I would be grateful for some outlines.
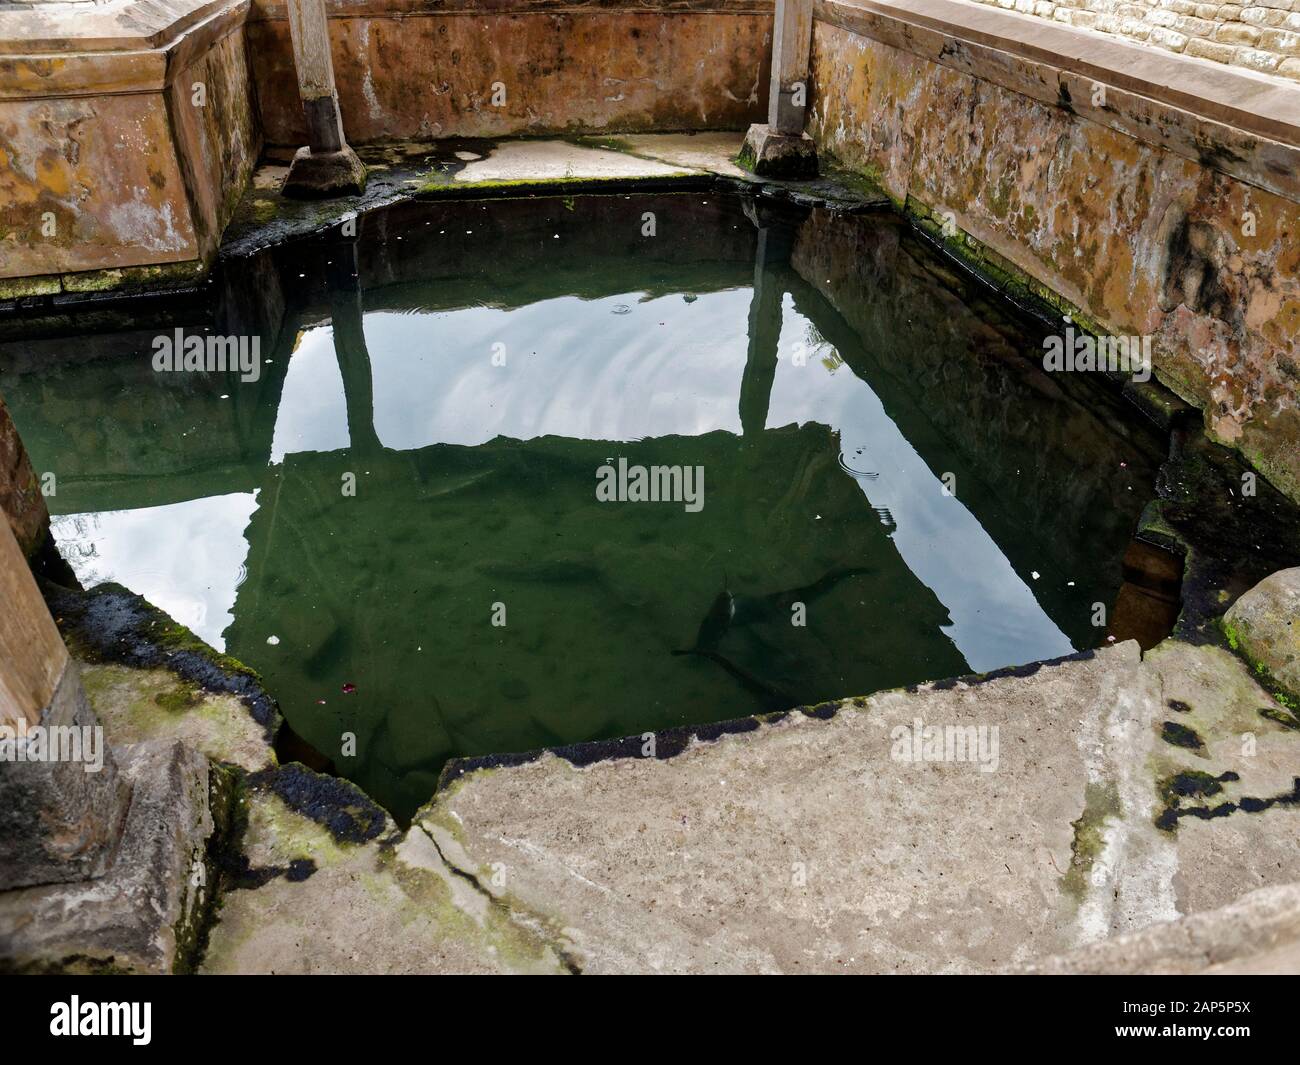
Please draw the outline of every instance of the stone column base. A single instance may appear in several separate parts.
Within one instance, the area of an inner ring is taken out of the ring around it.
[[[19,749],[28,747],[25,741],[6,739],[6,760],[0,761],[0,891],[48,883],[78,883],[104,874],[120,845],[120,836],[131,792],[120,776],[112,753],[105,745],[104,732],[86,698],[75,661],[68,661],[38,725],[43,738],[39,760],[17,762]]]
[[[131,786],[131,799],[118,849],[112,863],[100,877],[75,883],[41,885],[0,892],[0,973],[119,972],[166,974],[189,964],[205,923],[210,919],[212,892],[218,871],[213,860],[214,835],[224,830],[228,810],[211,802],[212,784],[208,759],[179,743],[152,741],[114,749],[120,773]]]
[[[283,195],[296,198],[326,198],[344,195],[358,195],[364,190],[366,178],[365,167],[351,148],[345,146],[338,152],[314,153],[305,145],[296,152],[281,190]]]
[[[749,129],[738,161],[741,166],[758,176],[792,180],[814,179],[818,173],[818,161],[814,142],[805,132],[795,135],[778,133],[769,124],[752,124]]]

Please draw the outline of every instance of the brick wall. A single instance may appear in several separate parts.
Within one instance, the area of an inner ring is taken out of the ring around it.
[[[1242,4],[1199,3],[1194,0],[999,0],[975,0],[984,3],[1090,29],[1142,41],[1172,51],[1300,80],[1300,0],[1249,0]]]

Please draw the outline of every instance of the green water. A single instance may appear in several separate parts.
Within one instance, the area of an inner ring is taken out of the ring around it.
[[[980,296],[889,218],[759,210],[735,198],[685,193],[403,206],[361,219],[359,236],[300,243],[233,264],[197,305],[148,311],[85,336],[55,335],[0,342],[0,387],[39,471],[57,475],[51,505],[59,547],[85,585],[113,579],[143,594],[205,638],[260,670],[293,728],[401,817],[429,798],[447,757],[523,750],[728,718],[1070,653],[1102,642],[1093,604],[1111,605],[1121,581],[1120,559],[1152,488],[1160,447],[1095,381],[1038,370],[1042,336]],[[262,360],[256,382],[232,373],[155,371],[154,339],[175,331],[257,337]],[[697,492],[665,501],[597,498],[606,466],[674,467]]]

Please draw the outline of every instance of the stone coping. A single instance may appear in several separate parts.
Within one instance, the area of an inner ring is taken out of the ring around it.
[[[524,14],[586,14],[609,13],[678,14],[772,14],[775,0],[325,0],[328,18],[397,18],[417,16],[440,17],[454,15],[490,16]],[[286,0],[254,0],[249,21],[272,21],[287,20]]]
[[[1101,83],[1230,127],[1291,146],[1300,146],[1300,88],[1274,77],[1144,45],[965,0],[815,0],[814,18],[913,52],[944,65],[969,69],[967,49],[952,47],[951,39],[1005,53],[979,71],[980,76],[1021,90],[1011,79],[997,77],[998,58],[1014,57]]]
[[[113,0],[105,5],[56,2],[17,7],[0,6],[0,57],[64,52],[137,51],[161,47],[188,28],[233,5],[231,0]],[[773,12],[773,0],[509,0],[325,0],[331,18],[431,16],[457,14],[473,15],[590,13],[606,12],[763,14]],[[236,0],[237,6],[247,9],[249,21],[287,20],[286,0]]]
[[[0,8],[0,56],[71,52],[134,51],[159,48],[172,41],[185,30],[233,4],[231,0],[114,0],[109,4],[91,6],[79,3],[53,3],[25,8]],[[237,0],[236,6],[247,7],[247,0]]]
[[[99,96],[162,91],[178,72],[228,34],[244,25],[251,0],[141,0],[137,3],[96,9],[99,14],[79,15],[85,5],[71,4],[48,5],[44,10],[29,9],[17,14],[0,9],[0,100],[22,100],[61,97]]]

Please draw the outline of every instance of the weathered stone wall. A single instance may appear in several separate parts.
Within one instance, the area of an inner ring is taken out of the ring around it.
[[[260,146],[252,108],[243,26],[249,0],[166,0],[132,21],[132,12],[119,11],[120,23],[102,15],[78,22],[64,10],[48,17],[0,12],[0,298],[102,287],[107,280],[85,272],[202,263],[210,257],[248,179]]]
[[[648,6],[620,0],[598,3],[517,0],[489,5],[477,0],[327,0],[333,60],[346,136],[354,144],[396,140],[611,131],[742,129],[762,116],[767,91],[773,7],[771,0],[668,0]],[[307,142],[294,76],[287,15],[283,0],[256,0],[247,28],[266,142],[296,146]]]
[[[1240,449],[1267,477],[1292,497],[1300,497],[1300,363],[1294,349],[1300,330],[1300,210],[1285,167],[1269,165],[1290,150],[1279,144],[1114,90],[1103,107],[1085,116],[1091,80],[912,28],[887,45],[885,20],[855,25],[853,5],[822,1],[814,34],[811,132],[824,151],[880,180],[892,197],[922,216],[945,216],[959,231],[955,244],[1061,298],[1087,322],[1111,334],[1152,336],[1156,375],[1203,411],[1211,435]]]
[[[975,0],[1003,8],[1083,28],[1143,41],[1167,50],[1300,80],[1300,4],[1292,0],[1245,0],[1241,3],[1206,3],[1195,0]]]
[[[168,101],[181,165],[191,197],[196,226],[202,246],[214,248],[234,212],[260,152],[260,131],[257,124],[244,30],[242,25],[193,58],[170,85]],[[206,97],[202,107],[194,103],[199,86]]]

